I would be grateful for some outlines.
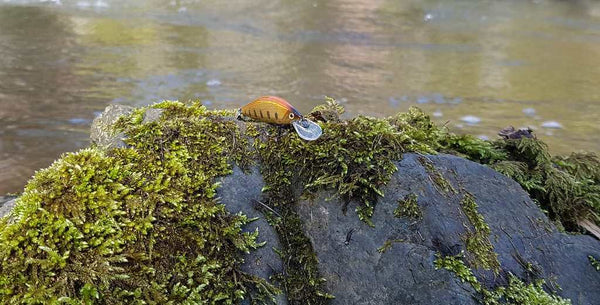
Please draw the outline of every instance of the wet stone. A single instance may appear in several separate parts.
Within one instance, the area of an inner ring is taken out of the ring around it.
[[[115,131],[113,126],[121,116],[129,114],[133,111],[133,107],[121,105],[108,105],[103,113],[93,120],[90,133],[90,138],[91,142],[101,148],[105,149],[121,147],[126,147],[125,143],[123,141],[124,135]]]

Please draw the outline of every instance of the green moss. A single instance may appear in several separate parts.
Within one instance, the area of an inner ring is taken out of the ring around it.
[[[249,221],[245,216],[229,214],[215,197],[215,177],[229,174],[234,163],[245,169],[254,161],[258,161],[266,184],[264,204],[275,213],[268,213],[269,220],[279,235],[283,247],[279,250],[286,271],[275,278],[287,294],[290,304],[325,304],[333,297],[326,293],[310,241],[304,234],[302,221],[295,212],[299,194],[309,199],[321,190],[329,190],[344,202],[356,201],[358,218],[369,223],[382,188],[391,178],[404,152],[430,153],[445,152],[463,156],[495,168],[519,182],[555,221],[559,220],[570,230],[576,227],[576,218],[597,216],[600,207],[598,157],[590,154],[578,154],[567,157],[551,157],[542,142],[530,139],[489,142],[469,136],[454,135],[432,123],[428,116],[416,108],[386,119],[359,117],[346,121],[338,119],[344,109],[332,99],[307,116],[321,123],[324,133],[318,141],[307,142],[300,139],[290,130],[258,123],[247,123],[243,132],[233,120],[234,111],[209,111],[198,104],[186,106],[177,102],[163,102],[151,107],[164,110],[158,121],[144,123],[144,109],[138,109],[117,124],[117,131],[126,134],[128,147],[104,151],[89,149],[66,155],[49,168],[38,173],[28,186],[11,216],[0,221],[0,259],[0,300],[9,303],[19,299],[31,303],[61,300],[68,303],[234,303],[244,298],[259,302],[270,302],[278,289],[239,270],[243,253],[260,246],[256,242],[257,232],[243,234],[240,227]],[[498,263],[489,239],[489,231],[471,195],[465,195],[462,205],[471,226],[465,237],[468,260],[473,266],[497,270]],[[437,189],[449,195],[458,193],[428,159],[420,157]],[[421,212],[410,196],[394,214],[416,217]],[[395,241],[388,241],[380,248],[383,253]]]
[[[443,147],[442,151],[467,158],[479,163],[488,163],[507,159],[507,153],[499,147],[493,142],[482,140],[471,135],[462,135],[446,134],[440,142],[442,143]]]
[[[89,303],[116,304],[133,302],[154,304],[181,303],[234,303],[244,298],[250,298],[253,291],[273,294],[277,290],[265,282],[240,271],[243,254],[259,246],[256,241],[258,232],[243,233],[240,227],[250,221],[244,216],[229,214],[215,197],[217,185],[214,178],[231,173],[231,162],[242,162],[245,157],[244,141],[234,122],[225,121],[224,112],[209,111],[197,104],[187,107],[177,102],[165,102],[152,107],[165,109],[158,122],[143,124],[141,118],[143,109],[122,120],[118,126],[128,136],[127,143],[131,148],[113,149],[105,152],[93,148],[65,155],[48,168],[37,173],[29,183],[9,218],[4,218],[0,235],[0,299],[2,303]]]
[[[398,205],[394,212],[394,216],[399,218],[404,217],[412,219],[422,219],[422,212],[419,207],[417,201],[417,194],[412,193],[407,195],[402,199],[398,201]]]
[[[428,132],[418,128],[426,125],[432,130],[436,130],[427,116],[417,109],[411,109],[409,113],[385,120],[366,117],[359,117],[343,122],[338,122],[337,115],[342,113],[342,108],[331,98],[326,105],[317,108],[309,116],[320,120],[324,133],[317,141],[308,142],[300,139],[292,132],[279,132],[278,127],[266,126],[261,130],[252,133],[254,146],[258,152],[261,169],[266,185],[264,190],[268,199],[265,204],[282,216],[272,220],[282,242],[281,255],[285,264],[286,274],[279,277],[287,293],[290,304],[325,304],[332,296],[325,293],[323,282],[318,272],[317,261],[309,240],[303,233],[301,222],[295,211],[299,189],[305,198],[310,198],[320,190],[331,190],[345,202],[356,200],[359,204],[356,210],[359,218],[372,225],[370,219],[378,197],[383,195],[381,187],[386,184],[397,169],[395,162],[400,160],[402,153],[408,150],[423,152],[433,151],[427,144],[419,142],[416,138],[426,138]]]
[[[509,273],[508,278],[508,285],[497,287],[494,291],[490,291],[481,285],[470,269],[464,264],[464,254],[462,253],[455,256],[448,256],[444,257],[438,254],[434,263],[436,269],[445,269],[452,272],[464,283],[468,283],[480,295],[477,298],[481,304],[488,305],[497,305],[501,304],[518,305],[567,305],[571,304],[570,300],[546,292],[543,288],[545,281],[541,279],[531,283],[527,284],[514,275]]]
[[[559,221],[561,226],[570,231],[579,231],[578,220],[586,218],[600,224],[600,165],[600,161],[595,154],[585,153],[573,154],[567,157],[558,156],[552,157],[548,152],[546,145],[538,139],[523,139],[501,141],[497,144],[509,155],[508,160],[490,163],[492,167],[504,174],[515,179],[548,214],[553,221]]]
[[[600,271],[600,262],[595,258],[591,255],[589,255],[588,258],[590,262],[591,265],[598,271]]]
[[[420,156],[418,159],[419,161],[424,167],[428,173],[431,180],[439,191],[444,194],[454,193],[455,194],[457,193],[456,189],[452,185],[441,173],[438,169],[436,169],[432,162],[424,156]]]
[[[470,284],[476,292],[482,292],[483,288],[471,270],[464,263],[464,253],[461,253],[455,256],[441,256],[438,252],[436,255],[436,259],[434,262],[436,269],[445,269],[450,271],[454,273],[461,281],[461,282]]]
[[[405,242],[404,241],[403,239],[389,239],[385,241],[383,245],[379,248],[376,250],[380,253],[384,253],[392,247],[393,243]]]
[[[472,227],[466,226],[467,232],[463,237],[468,255],[467,257],[474,267],[492,270],[496,273],[499,271],[500,265],[493,247],[489,239],[490,231],[489,225],[485,221],[482,215],[477,210],[477,205],[473,196],[469,193],[465,191],[461,202],[461,206],[463,211],[467,217]]]

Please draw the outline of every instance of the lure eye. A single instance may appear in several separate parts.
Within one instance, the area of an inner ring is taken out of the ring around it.
[[[290,113],[289,116],[290,119],[294,119],[295,115],[292,113]]]

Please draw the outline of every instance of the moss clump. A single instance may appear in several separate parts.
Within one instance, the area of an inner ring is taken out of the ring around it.
[[[422,219],[422,212],[419,207],[417,201],[417,195],[413,193],[407,195],[402,199],[398,201],[398,205],[394,212],[394,216],[399,218],[404,217],[412,219]]]
[[[463,238],[468,252],[468,258],[474,267],[492,270],[497,273],[499,271],[500,265],[493,247],[489,239],[490,231],[489,225],[485,221],[482,215],[477,210],[477,205],[473,196],[469,192],[464,192],[463,198],[461,201],[461,206],[463,211],[467,217],[472,227],[466,226],[467,232]]]
[[[577,232],[581,230],[576,222],[582,219],[590,219],[600,226],[600,158],[594,153],[574,153],[569,156],[551,156],[545,143],[536,138],[502,139],[495,141],[485,141],[469,135],[455,135],[442,128],[433,125],[427,116],[418,114],[419,110],[412,108],[405,114],[400,114],[389,120],[400,121],[399,125],[404,126],[410,137],[414,141],[409,150],[434,153],[441,152],[457,155],[491,167],[517,181],[548,214],[551,219],[557,222],[568,231]],[[428,170],[435,184],[444,192],[451,189],[433,170]],[[427,161],[423,165],[427,167]]]
[[[507,152],[509,156],[507,160],[496,162],[490,164],[493,168],[519,182],[535,201],[539,203],[541,208],[547,211],[552,220],[559,221],[567,231],[579,231],[577,221],[586,218],[600,224],[600,165],[600,161],[595,154],[576,153],[566,157],[557,156],[553,157],[548,153],[546,145],[538,139],[523,139],[498,141],[497,145]]]
[[[493,292],[490,295],[484,303],[492,305],[497,304],[526,305],[567,305],[571,304],[570,299],[564,299],[558,296],[547,293],[543,288],[544,282],[543,280],[539,280],[532,283],[526,284],[517,277],[511,274],[509,277],[509,282],[507,286],[503,287],[499,287]]]
[[[598,271],[600,271],[600,263],[596,258],[591,255],[589,255],[588,258],[590,262],[591,265]]]
[[[243,233],[240,227],[250,221],[245,216],[229,214],[215,197],[217,185],[213,178],[231,173],[231,161],[242,160],[244,140],[233,122],[224,121],[224,112],[209,111],[197,104],[187,107],[180,103],[164,102],[152,107],[165,109],[162,117],[156,122],[142,124],[141,110],[122,120],[119,126],[128,138],[127,143],[131,148],[112,149],[105,152],[92,148],[65,155],[48,168],[37,173],[27,186],[10,216],[2,220],[0,234],[0,299],[2,303],[27,303],[110,304],[133,303],[163,304],[174,303],[214,303],[231,304],[248,297],[251,291],[274,293],[275,288],[239,270],[243,254],[259,246],[256,241],[258,232]]]
[[[538,280],[532,283],[527,284],[511,273],[508,277],[508,285],[498,287],[493,291],[489,291],[482,286],[469,268],[464,263],[464,253],[458,254],[460,255],[443,257],[437,253],[434,263],[437,270],[442,268],[452,272],[463,282],[469,283],[474,290],[479,294],[478,299],[481,304],[488,305],[497,305],[501,304],[518,305],[567,305],[571,304],[570,299],[564,299],[556,295],[550,294],[543,289],[544,280]]]
[[[441,256],[438,252],[436,255],[436,259],[434,262],[436,269],[445,269],[451,271],[464,283],[469,283],[477,292],[481,292],[483,289],[481,285],[473,273],[470,268],[467,267],[463,261],[464,257],[464,253],[461,252],[460,254],[453,256]]]

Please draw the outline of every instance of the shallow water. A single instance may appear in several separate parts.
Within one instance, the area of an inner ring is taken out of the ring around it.
[[[384,117],[417,105],[454,131],[470,133],[494,139],[498,130],[508,125],[531,126],[556,154],[578,150],[600,151],[600,4],[586,1],[383,1],[362,0],[298,1],[107,1],[24,1],[2,0],[0,4],[0,194],[19,191],[35,170],[47,166],[62,153],[87,146],[90,121],[111,102],[139,106],[165,99],[200,99],[213,108],[235,108],[257,96],[269,94],[284,96],[302,112],[307,112],[328,94],[345,104],[349,116],[363,114]]]

